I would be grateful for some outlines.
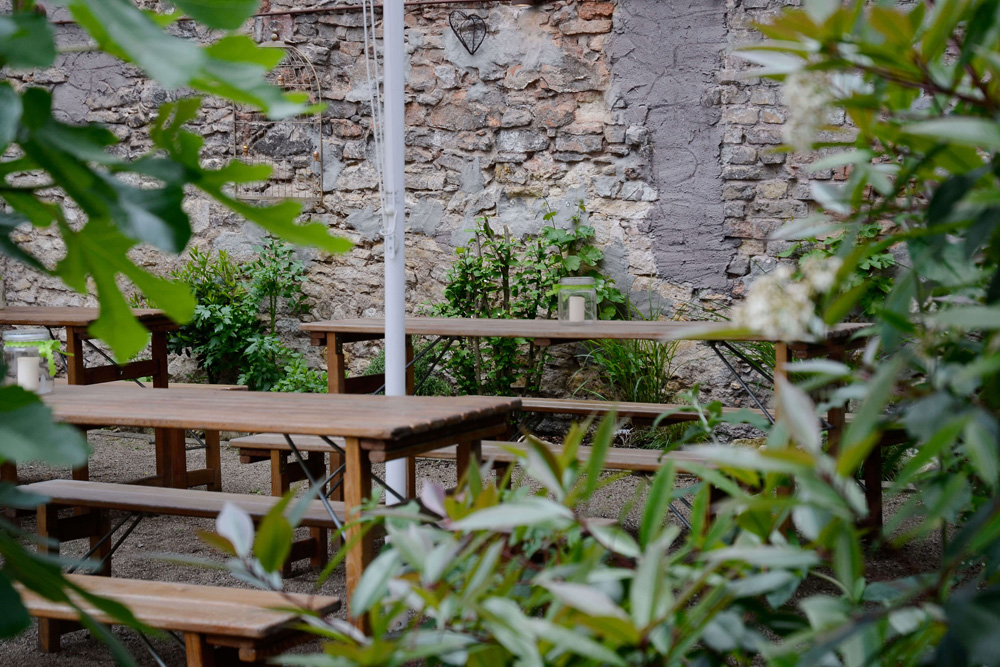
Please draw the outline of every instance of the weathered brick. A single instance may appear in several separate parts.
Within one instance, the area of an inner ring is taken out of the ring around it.
[[[501,126],[505,128],[520,127],[530,125],[534,117],[533,113],[526,109],[509,109],[503,113],[501,120]]]
[[[724,203],[724,214],[726,218],[730,217],[735,218],[745,216],[745,203],[742,201],[728,201]]]
[[[786,219],[798,217],[803,217],[808,214],[808,206],[802,201],[788,199],[771,201],[758,199],[753,202],[752,209],[754,213]]]
[[[772,124],[780,124],[786,122],[787,118],[787,111],[784,109],[779,107],[763,108],[760,114],[760,120],[765,123]]]
[[[766,165],[772,165],[783,164],[786,160],[786,154],[785,152],[770,150],[760,150],[758,153],[759,158],[762,163]]]

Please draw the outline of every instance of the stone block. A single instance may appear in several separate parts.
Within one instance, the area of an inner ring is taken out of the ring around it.
[[[334,119],[329,122],[335,135],[346,138],[354,138],[362,136],[364,132],[363,128],[359,124],[343,119]]]
[[[758,152],[756,148],[748,145],[723,145],[721,152],[722,162],[726,163],[740,165],[751,165],[756,164]]]
[[[760,115],[760,120],[765,123],[772,124],[778,124],[785,123],[788,115],[786,110],[780,107],[772,107],[762,109]]]
[[[778,94],[776,90],[768,88],[754,88],[750,94],[750,103],[757,105],[773,105],[777,103],[778,99]]]
[[[638,125],[632,125],[626,129],[626,143],[634,146],[641,145],[648,142],[650,134],[648,128]]]
[[[745,212],[745,203],[742,201],[728,201],[724,203],[724,216],[728,218],[739,218],[744,216]]]
[[[428,117],[428,124],[433,127],[454,131],[466,131],[479,129],[487,126],[485,115],[474,113],[466,105],[452,104],[445,104],[435,108]]]
[[[723,201],[742,200],[747,201],[752,200],[755,196],[755,188],[753,185],[732,183],[727,183],[723,185],[722,195]]]
[[[343,151],[343,158],[349,160],[363,160],[367,158],[367,142],[363,140],[358,140],[354,141],[349,141],[344,144]]]
[[[631,153],[630,147],[624,144],[609,144],[606,148],[606,152],[619,157],[623,157]]]
[[[746,135],[747,142],[752,144],[775,145],[782,143],[781,131],[777,129],[764,129],[755,127],[747,130]]]
[[[779,200],[758,200],[753,201],[752,209],[754,213],[776,218],[789,219],[799,217],[803,217],[809,213],[808,206],[802,201],[789,199]]]
[[[608,125],[604,127],[604,138],[610,143],[624,143],[626,135],[626,127],[619,125]]]
[[[750,98],[750,94],[747,89],[741,86],[731,85],[726,85],[719,88],[719,101],[723,104],[745,104]]]
[[[737,253],[728,264],[726,270],[728,275],[735,277],[739,277],[745,275],[749,272],[750,265],[750,261],[749,257],[741,253]]]
[[[559,27],[560,31],[566,35],[593,34],[601,34],[610,32],[612,28],[612,21],[607,19],[598,19],[594,20],[573,20],[562,23]]]
[[[507,163],[520,164],[525,162],[529,159],[527,153],[511,152],[499,152],[496,156],[496,163]]]
[[[561,162],[567,162],[571,163],[580,162],[587,159],[588,156],[582,153],[576,152],[568,152],[556,152],[552,153],[552,159]]]
[[[622,188],[622,181],[616,177],[612,176],[599,176],[594,178],[593,183],[595,192],[598,196],[608,198],[614,198],[618,196]]]
[[[513,129],[511,130],[502,130],[498,133],[496,142],[497,150],[501,152],[533,152],[546,149],[549,145],[549,140],[546,134],[537,130],[523,129]]]
[[[787,153],[773,150],[760,150],[758,153],[759,158],[762,163],[766,165],[774,165],[783,164],[786,160]]]
[[[787,195],[788,185],[787,181],[781,180],[764,181],[758,184],[756,190],[758,196],[767,199],[779,199]]]
[[[545,127],[554,128],[562,127],[571,123],[574,121],[577,104],[576,100],[571,98],[562,98],[539,103],[535,110],[535,114],[540,124]]]
[[[744,129],[741,127],[728,127],[724,129],[723,139],[723,143],[734,144],[739,144],[743,142],[744,138]]]
[[[501,128],[521,127],[530,125],[534,117],[531,111],[524,109],[509,109],[503,113],[501,120]]]
[[[556,137],[555,148],[558,151],[582,153],[594,153],[603,150],[603,136],[599,135],[565,135],[561,134]]]
[[[577,135],[599,135],[603,134],[604,128],[603,124],[599,122],[588,122],[575,122],[563,127],[561,131],[566,134]]]
[[[456,68],[449,65],[439,65],[434,68],[434,72],[438,83],[438,87],[446,89],[455,88],[458,84],[458,77]]]
[[[589,2],[580,4],[578,14],[579,18],[586,21],[611,17],[614,11],[614,3],[610,2]]]
[[[765,173],[763,168],[755,166],[739,165],[728,165],[723,167],[722,176],[724,180],[759,180],[765,178]]]
[[[741,125],[752,125],[757,122],[759,115],[759,110],[754,107],[728,107],[723,110],[723,121],[727,123]]]

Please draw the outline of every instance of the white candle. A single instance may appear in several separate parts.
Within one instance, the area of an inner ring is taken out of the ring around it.
[[[585,298],[582,296],[570,296],[568,300],[569,310],[569,322],[583,322],[585,319]]]
[[[27,357],[17,357],[17,385],[29,391],[37,391],[40,387],[40,365],[38,357],[29,356]]]

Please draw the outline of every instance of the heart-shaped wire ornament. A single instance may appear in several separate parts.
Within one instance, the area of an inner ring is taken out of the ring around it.
[[[468,14],[457,10],[450,13],[449,22],[452,29],[459,41],[470,54],[474,55],[482,44],[487,33],[487,25],[481,16],[474,14]]]

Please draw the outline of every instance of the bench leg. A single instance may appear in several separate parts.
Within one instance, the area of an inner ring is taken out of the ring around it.
[[[470,464],[481,465],[481,440],[474,440],[476,441],[458,443],[456,450],[456,459],[457,479],[460,480],[467,472]]]
[[[204,636],[196,633],[185,633],[186,663],[188,667],[213,667],[216,665],[214,649],[209,645]]]
[[[869,531],[871,537],[875,537],[881,532],[883,525],[882,480],[882,454],[880,445],[876,446],[865,460],[862,467],[865,487],[866,502],[869,513],[868,517],[861,523],[861,527]]]
[[[277,450],[271,450],[270,454],[271,472],[271,495],[281,497],[289,490],[290,482],[288,473],[289,459],[289,452]]]
[[[332,475],[338,468],[344,464],[344,459],[340,453],[335,450],[331,449],[329,456],[329,470],[328,475]],[[329,499],[333,501],[343,501],[344,497],[343,492],[344,485],[342,481],[329,495]],[[335,478],[331,480],[331,485],[339,481]]]
[[[89,512],[93,513],[94,530],[89,540],[90,548],[94,549],[97,545],[112,529],[108,510],[93,507]],[[112,535],[108,537],[93,555],[93,559],[103,563],[99,569],[93,574],[111,577],[111,551],[113,543]]]
[[[45,653],[54,653],[60,650],[62,630],[62,621],[56,619],[38,618],[38,644],[39,650]]]
[[[327,528],[315,527],[311,527],[309,530],[310,537],[315,541],[316,550],[314,554],[310,559],[310,565],[315,568],[320,569],[326,566],[329,558],[329,534]]]
[[[371,496],[371,464],[369,452],[363,449],[357,440],[348,438],[346,445],[345,507],[348,521],[356,519],[361,506]],[[366,566],[372,562],[374,551],[374,542],[370,531],[363,535],[361,526],[350,526],[345,533],[348,541],[357,540],[346,555],[345,563],[346,577],[346,596],[349,600],[354,592]],[[350,618],[354,625],[366,634],[371,631],[367,616]]]
[[[220,431],[205,431],[204,435],[204,439],[206,446],[206,468],[211,471],[212,477],[212,481],[206,485],[207,491],[222,491],[221,474]]]

